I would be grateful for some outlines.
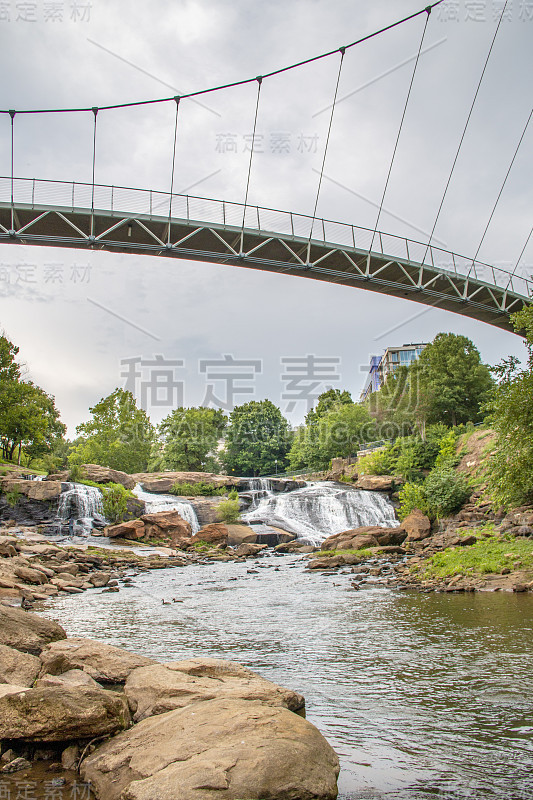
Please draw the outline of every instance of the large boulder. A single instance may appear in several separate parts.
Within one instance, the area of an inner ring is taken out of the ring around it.
[[[133,489],[136,483],[133,477],[123,472],[94,464],[86,464],[81,466],[85,479],[98,483],[104,484],[109,482],[122,484],[127,489]]]
[[[51,642],[66,639],[66,634],[63,628],[56,623],[38,615],[26,612],[16,608],[0,605],[0,644],[6,645],[15,649],[34,654],[39,654],[43,648]]]
[[[102,686],[82,670],[77,669],[73,669],[58,675],[52,675],[48,674],[43,677],[38,679],[35,683],[35,688],[39,688],[53,686],[85,686],[103,688]]]
[[[232,476],[217,475],[213,473],[193,472],[178,472],[166,471],[158,473],[138,473],[131,476],[136,482],[141,484],[142,488],[146,491],[161,493],[168,493],[176,483],[182,483],[195,484],[200,482],[211,484],[216,488],[227,487],[240,487],[247,480]]]
[[[40,674],[42,678],[45,674],[60,675],[68,670],[81,669],[98,682],[117,684],[125,682],[131,671],[137,668],[157,664],[154,660],[130,652],[125,650],[90,639],[80,638],[69,638],[71,639],[53,643],[46,647],[41,654],[42,669]]]
[[[48,501],[57,498],[61,493],[61,482],[57,481],[48,481],[48,482],[24,480],[24,479],[16,480],[9,478],[0,478],[0,488],[3,493],[15,492],[26,497],[31,500],[38,501]]]
[[[130,716],[126,699],[120,694],[99,688],[78,686],[70,687],[66,685],[61,686],[36,688],[0,696],[0,739],[19,740],[34,742],[49,742],[111,735],[128,727],[130,723]]]
[[[28,653],[24,653],[5,645],[0,645],[0,684],[16,684],[20,686],[31,687],[38,676],[41,666],[39,658]]]
[[[321,545],[321,550],[335,550],[362,549],[367,547],[397,545],[401,544],[406,539],[406,533],[402,526],[393,528],[385,528],[377,526],[366,526],[349,530],[328,537]]]
[[[249,557],[258,555],[259,553],[268,548],[268,545],[266,544],[242,543],[234,552],[235,557]]]
[[[145,534],[145,524],[140,520],[132,520],[105,527],[104,532],[105,535],[111,538],[124,538],[132,540],[137,540],[142,539]]]
[[[283,708],[275,708],[255,702],[224,698],[198,703],[145,720],[101,746],[83,762],[81,773],[83,781],[90,781],[99,797],[109,800],[194,800],[241,798],[248,800],[332,800],[337,797],[338,758],[326,740],[311,723]]]
[[[61,482],[57,481],[41,482],[43,481],[26,481],[25,483],[29,485],[26,494],[28,499],[36,501],[50,501],[60,496],[62,488]]]
[[[257,535],[251,527],[243,524],[228,524],[226,526],[228,534],[227,539],[227,545],[237,547],[244,543],[255,543],[257,540]]]
[[[401,482],[397,477],[383,475],[379,476],[373,475],[361,475],[356,482],[355,487],[362,490],[388,492],[395,490],[393,489]]]
[[[168,542],[175,547],[179,547],[190,539],[192,532],[192,528],[189,522],[183,519],[178,511],[165,511],[142,515],[141,519],[145,528],[145,537],[149,539],[162,539]]]
[[[415,508],[402,522],[402,526],[407,534],[407,542],[414,542],[423,540],[427,538],[431,535],[431,520],[420,510]]]
[[[48,583],[48,577],[46,574],[39,570],[23,566],[15,566],[14,573],[24,584],[35,584],[39,585]]]
[[[221,698],[227,698],[247,700],[258,700],[267,705],[284,707],[295,712],[304,713],[305,701],[302,696],[265,679],[238,663],[211,658],[199,658],[186,661],[155,665],[137,669],[130,673],[125,685],[125,692],[135,721],[183,707],[191,703]]]
[[[202,542],[214,545],[219,545],[226,546],[228,542],[228,529],[224,523],[212,523],[201,528],[191,539],[189,543],[193,544]]]

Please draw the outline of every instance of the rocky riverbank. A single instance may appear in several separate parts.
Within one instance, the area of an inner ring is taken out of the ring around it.
[[[398,528],[362,528],[344,532],[326,539],[319,557],[312,556],[307,567],[311,570],[322,570],[335,572],[349,566],[354,574],[352,588],[356,590],[376,586],[431,592],[465,592],[488,591],[533,592],[533,506],[525,506],[506,513],[495,511],[477,492],[457,515],[434,524],[424,515],[416,510],[405,519]]]
[[[68,638],[62,627],[47,619],[0,603],[0,785],[9,788],[8,779],[16,773],[20,781],[44,766],[49,775],[62,769],[74,771],[80,786],[90,787],[98,800],[198,800],[234,797],[257,799],[271,797],[280,800],[333,800],[337,795],[338,758],[319,731],[304,718],[305,699],[300,694],[273,683],[237,663],[210,658],[196,658],[165,664],[92,639]],[[55,787],[65,785],[66,777],[56,777]]]

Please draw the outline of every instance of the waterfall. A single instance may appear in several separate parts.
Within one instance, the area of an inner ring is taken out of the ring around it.
[[[166,511],[177,511],[184,520],[190,523],[193,535],[199,531],[200,527],[196,513],[193,505],[189,502],[177,499],[175,496],[167,494],[158,494],[144,491],[139,483],[137,484],[132,491],[138,499],[142,500],[145,504],[145,513],[150,514]]]
[[[245,494],[251,500],[251,507],[255,508],[261,499],[272,496],[274,493],[272,482],[269,478],[263,478],[260,477],[256,478],[251,478],[247,480],[248,485]]]
[[[332,482],[315,482],[294,491],[275,495],[265,487],[263,494],[243,516],[243,520],[249,524],[262,523],[288,531],[315,545],[321,544],[328,536],[347,530],[364,526],[394,527],[398,526],[393,507],[388,500],[379,493],[342,487]]]
[[[86,536],[90,535],[93,525],[93,520],[96,516],[103,518],[102,494],[100,490],[94,487],[73,483],[67,483],[68,488],[60,496],[57,514],[58,521],[62,527],[68,526],[70,531],[78,535]]]

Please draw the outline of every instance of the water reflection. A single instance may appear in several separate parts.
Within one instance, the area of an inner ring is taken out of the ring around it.
[[[234,659],[306,695],[308,719],[318,726],[340,755],[343,767],[338,785],[343,797],[391,800],[424,800],[434,796],[451,800],[524,800],[533,796],[533,770],[530,667],[533,638],[533,598],[522,595],[414,595],[379,589],[350,592],[350,575],[327,576],[305,572],[298,557],[271,558],[248,564],[211,564],[145,574],[135,577],[135,585],[116,594],[89,593],[56,599],[46,612],[66,627],[68,633],[102,639],[164,661],[203,655]],[[162,606],[162,598],[184,601]],[[259,574],[247,573],[253,567]]]

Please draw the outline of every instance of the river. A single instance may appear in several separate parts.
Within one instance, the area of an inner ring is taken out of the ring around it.
[[[491,594],[419,594],[376,588],[352,592],[349,574],[325,575],[307,572],[300,557],[270,555],[256,561],[207,564],[137,575],[131,588],[108,594],[97,591],[59,597],[47,604],[46,614],[63,624],[69,635],[93,637],[163,661],[210,655],[239,661],[270,679],[306,695],[307,718],[321,730],[341,758],[340,797],[349,800],[525,800],[533,797],[533,736],[531,678],[533,639],[533,598],[527,595]],[[163,606],[162,600],[173,598],[184,601]]]

